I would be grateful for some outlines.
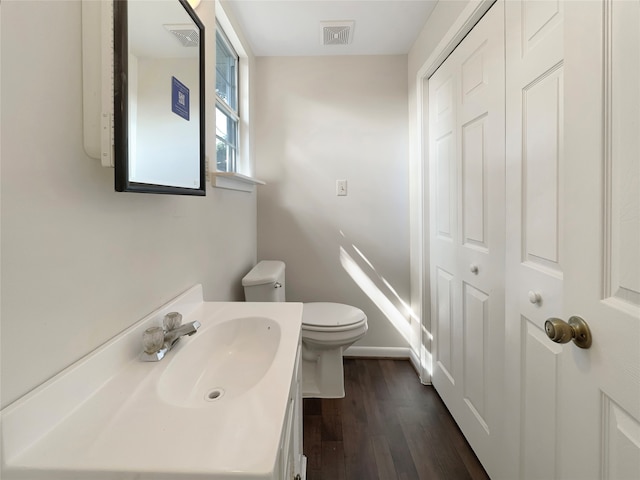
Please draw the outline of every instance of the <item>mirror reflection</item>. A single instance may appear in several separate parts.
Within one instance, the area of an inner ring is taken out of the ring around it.
[[[116,146],[116,168],[122,157],[127,159],[121,170],[126,174],[121,190],[165,193],[204,194],[203,150],[201,108],[202,26],[184,0],[128,0],[126,6],[128,47],[121,66],[126,67],[125,81],[126,104],[121,107],[124,112],[126,145]]]

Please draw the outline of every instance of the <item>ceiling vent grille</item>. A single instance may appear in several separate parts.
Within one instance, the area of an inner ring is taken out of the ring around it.
[[[322,45],[346,45],[352,43],[354,21],[333,21],[329,22],[321,22]]]
[[[184,47],[197,47],[199,44],[199,32],[197,28],[190,24],[166,24],[162,26],[164,26],[166,30],[173,34]]]

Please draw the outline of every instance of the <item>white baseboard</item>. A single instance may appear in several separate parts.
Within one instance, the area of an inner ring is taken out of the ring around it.
[[[409,347],[379,347],[357,346],[350,346],[343,353],[344,357],[377,358],[389,358],[408,359],[416,371],[416,373],[420,372],[420,361],[416,353]]]
[[[406,347],[380,347],[358,346],[349,346],[343,353],[344,357],[378,358],[403,358],[410,359],[410,348]]]

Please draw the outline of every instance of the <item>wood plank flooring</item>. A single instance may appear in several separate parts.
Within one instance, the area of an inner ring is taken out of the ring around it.
[[[340,399],[303,399],[304,429],[304,452],[307,457],[307,480],[411,480],[415,479],[444,480],[487,480],[487,475],[433,387],[422,385],[408,360],[350,359],[345,357],[344,364],[346,398]]]

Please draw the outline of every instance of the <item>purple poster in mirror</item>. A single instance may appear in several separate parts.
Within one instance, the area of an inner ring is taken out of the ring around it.
[[[175,77],[172,77],[172,111],[189,122],[189,89]]]

